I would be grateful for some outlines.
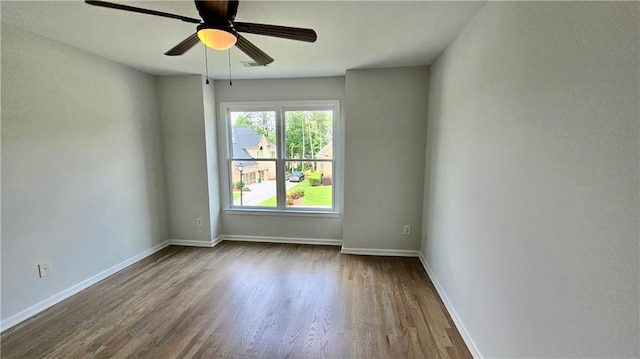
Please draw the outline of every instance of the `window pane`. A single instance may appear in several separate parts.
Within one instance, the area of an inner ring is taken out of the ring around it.
[[[333,159],[333,110],[324,110],[322,111],[285,111],[285,154],[288,159]]]
[[[230,192],[224,200],[231,202],[230,207],[238,209],[304,210],[308,209],[320,212],[333,210],[335,205],[333,188],[334,174],[332,170],[339,158],[334,157],[334,127],[339,119],[339,101],[312,101],[310,102],[270,102],[264,103],[224,105],[225,121],[228,137],[224,144],[228,165],[227,188]],[[335,133],[337,141],[340,133]]]
[[[286,205],[289,208],[332,208],[332,178],[333,174],[332,170],[333,164],[331,161],[285,161],[287,179],[286,186],[287,190]]]
[[[276,207],[276,178],[275,161],[260,161],[232,161],[230,170],[232,181],[231,186],[232,200],[233,206],[266,207]]]
[[[232,131],[232,155],[233,159],[266,158],[276,158],[276,115],[275,111],[263,111],[261,112],[230,112]]]

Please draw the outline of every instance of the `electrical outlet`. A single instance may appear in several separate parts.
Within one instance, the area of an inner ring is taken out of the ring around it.
[[[404,225],[403,231],[403,235],[407,235],[405,236],[411,235],[411,225]]]
[[[203,219],[200,217],[199,216],[196,220],[196,226],[198,227],[202,227],[203,225]]]
[[[41,279],[42,278],[51,274],[51,266],[50,262],[46,262],[44,263],[38,264],[39,275]]]

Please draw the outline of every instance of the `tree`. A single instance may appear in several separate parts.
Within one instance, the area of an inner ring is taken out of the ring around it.
[[[302,159],[315,158],[315,156],[320,149],[327,145],[332,138],[332,111],[288,111],[285,116],[286,126],[286,151],[289,158],[296,159]]]
[[[264,135],[270,142],[274,143],[276,142],[275,121],[275,113],[271,111],[267,111],[263,112],[244,112],[238,115],[232,127],[240,128],[244,127],[253,129],[258,133]]]
[[[285,148],[286,154],[289,159],[313,159],[320,150],[332,140],[333,122],[333,111],[326,111],[319,110],[315,111],[285,111]],[[232,126],[237,128],[242,127],[250,128],[263,135],[271,142],[276,143],[275,111],[264,111],[262,112],[243,112],[238,114]],[[301,161],[296,163],[289,163],[288,170],[300,170],[311,169],[311,166]]]

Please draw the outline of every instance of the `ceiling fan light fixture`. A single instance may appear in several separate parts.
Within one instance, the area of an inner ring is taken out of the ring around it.
[[[209,25],[204,24],[198,26],[197,34],[200,40],[207,46],[213,49],[218,50],[226,50],[230,48],[236,44],[237,40],[237,36],[233,33],[227,29],[220,27]]]

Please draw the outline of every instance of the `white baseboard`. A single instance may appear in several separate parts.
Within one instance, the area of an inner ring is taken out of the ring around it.
[[[355,248],[348,248],[342,247],[341,253],[346,254],[362,255],[383,256],[391,256],[414,257],[419,257],[420,252],[415,250],[406,250],[384,249],[377,249]]]
[[[169,242],[165,241],[132,257],[85,280],[75,285],[16,314],[4,320],[0,324],[0,333],[39,313],[60,302],[119,271],[131,265],[168,246]]]
[[[235,241],[258,242],[275,243],[298,244],[330,245],[335,246],[342,246],[342,240],[332,239],[322,239],[300,238],[278,237],[254,236],[230,235],[224,235],[221,240]]]
[[[468,348],[474,358],[483,358],[479,350],[466,329],[456,311],[430,267],[421,252],[420,253],[419,258],[424,268],[432,282],[450,315]]]
[[[221,236],[216,238],[209,241],[186,240],[176,239],[171,239],[167,242],[171,245],[182,246],[205,247],[213,247],[218,244],[223,240]]]

